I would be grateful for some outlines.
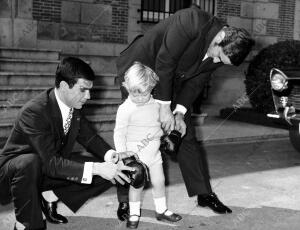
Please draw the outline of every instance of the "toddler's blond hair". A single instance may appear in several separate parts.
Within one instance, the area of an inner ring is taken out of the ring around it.
[[[124,77],[125,81],[121,84],[127,89],[128,92],[135,93],[143,93],[147,91],[151,92],[159,80],[159,79],[155,72],[149,67],[139,62],[134,62],[134,64],[125,72],[125,76]]]

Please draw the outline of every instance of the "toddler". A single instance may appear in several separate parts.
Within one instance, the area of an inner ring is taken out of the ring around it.
[[[165,179],[163,171],[161,154],[159,150],[160,144],[160,139],[163,134],[160,121],[159,113],[160,105],[152,97],[151,92],[159,79],[153,70],[138,62],[136,62],[126,71],[123,84],[129,94],[128,98],[118,108],[116,119],[116,125],[114,131],[114,141],[117,152],[130,151],[136,152],[140,160],[148,166],[150,178],[152,186],[152,191],[156,212],[156,218],[159,220],[165,220],[173,222],[179,221],[182,217],[168,210],[166,202],[165,187]],[[136,189],[130,185],[129,194],[129,204],[130,216],[127,223],[127,228],[137,228],[139,223],[141,202],[141,195],[143,188]]]

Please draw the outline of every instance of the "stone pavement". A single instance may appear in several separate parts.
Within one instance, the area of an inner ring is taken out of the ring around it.
[[[209,162],[213,188],[221,200],[233,209],[233,213],[229,215],[218,215],[206,208],[197,207],[195,197],[188,198],[178,165],[167,158],[167,174],[169,179],[167,188],[168,204],[170,209],[177,212],[183,216],[183,220],[173,224],[157,221],[154,216],[154,208],[151,191],[149,188],[144,191],[141,222],[138,228],[143,230],[160,229],[196,229],[219,230],[235,229],[252,230],[263,230],[267,229],[282,230],[286,229],[290,230],[299,229],[300,223],[300,154],[295,151],[289,143],[287,130],[278,129],[219,119],[211,117],[206,120],[201,128],[197,127],[197,134],[204,142]],[[114,187],[100,196],[89,201],[74,215],[65,205],[60,204],[59,211],[68,217],[70,223],[66,225],[54,225],[48,224],[48,229],[54,230],[63,229],[70,229],[74,230],[81,229],[94,230],[126,229],[125,223],[117,221],[116,212],[118,203],[115,192]],[[11,205],[0,207],[0,230],[12,229],[14,218]],[[107,135],[106,139],[111,141],[111,136]]]
[[[196,135],[197,139],[202,141],[207,144],[225,143],[232,142],[248,142],[255,141],[263,139],[269,139],[284,138],[288,137],[288,130],[284,129],[270,127],[252,124],[243,122],[233,121],[232,120],[219,118],[215,116],[208,116],[205,120],[203,126],[196,126]]]

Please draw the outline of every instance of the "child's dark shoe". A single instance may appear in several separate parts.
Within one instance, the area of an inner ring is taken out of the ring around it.
[[[130,215],[129,219],[128,219],[126,227],[132,229],[136,229],[138,227],[140,216],[136,215]]]
[[[167,213],[169,210],[167,209],[166,211],[161,214],[157,213],[156,214],[156,219],[160,221],[165,220],[172,222],[176,222],[182,219],[182,217],[180,215],[173,213],[171,215],[167,215]]]

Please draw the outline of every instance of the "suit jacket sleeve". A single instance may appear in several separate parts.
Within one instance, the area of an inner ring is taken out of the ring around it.
[[[173,82],[174,77],[175,79],[175,71],[179,61],[184,52],[187,48],[193,39],[200,36],[202,23],[200,23],[200,19],[198,15],[195,11],[189,9],[183,11],[175,17],[168,27],[166,31],[160,48],[156,57],[155,70],[159,77],[159,81],[156,87],[156,94],[155,99],[166,101],[170,101],[172,96]]]
[[[203,89],[206,82],[207,81],[208,81],[211,75],[211,72],[207,72],[203,73],[198,76],[196,76],[191,79],[190,79],[185,82],[184,83],[176,99],[176,104],[178,104],[182,105],[186,108],[189,109],[192,105],[194,101],[195,101],[199,94]]]
[[[97,133],[91,126],[90,122],[83,116],[81,118],[80,124],[80,128],[79,133],[77,137],[77,141],[84,146],[87,150],[101,160],[104,161],[104,156],[107,151],[111,149],[111,148]]]
[[[44,115],[36,109],[28,107],[21,114],[16,129],[23,133],[29,144],[33,149],[40,157],[43,165],[42,168],[44,173],[50,177],[64,179],[69,180],[80,183],[82,179],[84,164],[76,162],[63,158],[58,151],[57,145],[58,141],[53,132],[50,121],[48,117]]]

